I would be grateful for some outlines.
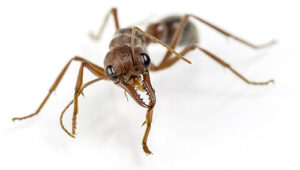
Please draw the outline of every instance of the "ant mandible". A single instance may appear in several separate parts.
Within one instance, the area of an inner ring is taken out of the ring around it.
[[[79,61],[81,63],[75,87],[74,98],[65,108],[61,114],[60,119],[60,124],[63,130],[70,136],[74,138],[75,136],[77,113],[78,115],[78,98],[81,93],[83,96],[83,90],[90,85],[101,80],[109,80],[121,87],[141,106],[147,108],[146,119],[143,124],[146,128],[142,143],[143,149],[146,154],[152,154],[147,145],[147,141],[151,126],[153,111],[156,101],[155,93],[150,80],[149,71],[159,71],[168,68],[181,59],[191,64],[190,61],[183,57],[189,52],[196,49],[200,50],[223,67],[227,68],[234,74],[248,84],[255,85],[266,85],[275,81],[256,82],[250,81],[234,69],[226,62],[207,50],[198,45],[196,45],[198,41],[197,30],[195,26],[188,18],[192,18],[204,24],[222,34],[226,36],[234,39],[254,49],[264,48],[274,44],[275,40],[263,45],[254,45],[234,35],[229,33],[218,27],[194,15],[188,14],[182,17],[176,16],[167,17],[155,23],[149,24],[145,31],[136,26],[125,28],[120,28],[116,8],[112,8],[106,16],[104,21],[97,35],[91,34],[91,38],[95,40],[99,40],[110,15],[113,15],[115,24],[116,31],[113,38],[110,43],[109,47],[109,51],[105,57],[104,62],[104,68],[101,67],[81,57],[76,56],[69,61],[62,70],[51,87],[47,95],[35,112],[27,116],[13,118],[13,121],[26,119],[37,115],[43,107],[52,93],[57,87],[70,65],[72,61]],[[158,65],[153,65],[146,49],[148,45],[153,42],[159,43],[168,50],[162,60]],[[74,106],[72,124],[72,132],[70,132],[63,126],[63,116],[65,112],[74,102]],[[85,67],[98,78],[83,84],[83,73]],[[137,91],[145,91],[149,98],[149,104],[145,103]],[[186,46],[179,54],[174,50],[176,46]]]

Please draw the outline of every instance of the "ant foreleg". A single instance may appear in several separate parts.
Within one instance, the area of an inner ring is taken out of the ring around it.
[[[142,142],[143,149],[146,154],[152,154],[152,153],[149,149],[147,145],[147,141],[151,127],[153,112],[153,108],[149,108],[147,111],[146,117],[146,121],[142,124],[143,125],[141,126],[146,125],[146,128],[144,136]]]
[[[85,65],[88,66],[89,70],[95,75],[98,77],[102,77],[106,74],[105,73],[104,69],[80,57],[75,57],[70,60],[69,61],[62,70],[54,82],[49,91],[47,95],[42,102],[36,111],[36,112],[33,113],[29,115],[22,117],[16,117],[12,119],[13,121],[17,120],[21,120],[29,118],[34,116],[38,114],[41,110],[49,98],[51,94],[55,91],[60,82],[70,65],[72,61],[80,61],[86,63]]]
[[[60,124],[63,130],[70,136],[74,138],[76,137],[66,129],[63,124],[63,117],[65,112],[71,105],[72,104],[74,103],[74,98],[64,109],[61,114],[60,119]],[[95,79],[84,84],[79,92],[79,94],[83,93],[83,90],[90,85],[95,83],[101,80],[105,79],[105,77],[102,77]]]
[[[73,102],[74,100],[74,106],[72,122],[72,134],[74,137],[76,128],[76,123],[78,111],[78,98],[81,93],[82,93],[83,77],[83,72],[84,68],[86,68],[90,71],[95,75],[98,77],[102,77],[106,76],[102,73],[103,68],[100,67],[82,58],[78,57],[78,59],[82,62],[80,67],[78,75],[77,80],[75,87],[74,97]]]

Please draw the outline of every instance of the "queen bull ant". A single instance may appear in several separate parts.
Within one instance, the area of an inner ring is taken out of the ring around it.
[[[20,117],[16,117],[12,119],[13,121],[26,119],[37,115],[43,107],[50,96],[58,85],[72,61],[77,61],[81,62],[76,84],[75,89],[74,98],[66,107],[63,111],[60,117],[60,123],[63,130],[74,139],[75,135],[77,114],[78,114],[78,98],[81,93],[83,96],[83,90],[90,85],[101,80],[110,80],[115,84],[121,87],[141,106],[147,108],[146,121],[142,124],[147,126],[142,142],[143,149],[146,154],[152,154],[147,145],[147,140],[151,126],[153,111],[156,101],[155,93],[150,80],[149,71],[159,71],[167,68],[171,66],[181,59],[191,64],[190,61],[183,57],[189,52],[196,49],[200,50],[223,67],[227,68],[234,74],[248,84],[257,85],[266,85],[275,81],[271,80],[264,82],[256,82],[250,81],[234,69],[227,63],[215,55],[200,46],[194,44],[198,43],[197,30],[194,24],[187,19],[192,18],[204,24],[222,34],[226,36],[234,39],[254,49],[258,49],[267,47],[275,43],[275,41],[262,45],[257,46],[250,43],[217,27],[206,21],[196,16],[188,14],[181,17],[175,16],[171,16],[149,25],[145,32],[136,26],[121,29],[119,25],[117,14],[117,9],[113,7],[107,15],[97,35],[91,34],[91,38],[95,40],[99,39],[103,31],[108,19],[111,14],[113,15],[116,29],[116,33],[110,43],[108,52],[104,60],[104,68],[101,67],[83,58],[77,56],[71,59],[62,70],[51,87],[49,92],[36,111],[28,116]],[[152,64],[146,48],[152,42],[159,43],[168,50],[163,59],[158,65]],[[74,102],[74,106],[72,124],[72,132],[69,132],[64,126],[62,121],[64,113]],[[97,78],[83,85],[83,73],[84,67],[93,73]],[[136,91],[144,91],[149,97],[149,102],[147,105]],[[174,50],[177,45],[186,47],[179,53]],[[173,53],[175,56],[171,56]]]

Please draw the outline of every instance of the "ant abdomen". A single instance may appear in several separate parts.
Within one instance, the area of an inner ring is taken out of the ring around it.
[[[193,23],[188,20],[185,25],[184,29],[179,40],[178,45],[182,46],[183,45],[197,44],[198,42],[198,32],[196,27]],[[170,44],[174,34],[182,18],[182,16],[169,16],[164,18],[160,20],[160,22],[167,26],[167,30],[168,30],[166,38],[164,41],[166,44]]]

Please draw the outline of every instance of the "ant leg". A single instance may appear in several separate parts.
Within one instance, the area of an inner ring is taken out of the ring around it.
[[[106,26],[110,15],[113,14],[116,30],[120,29],[119,28],[119,23],[118,19],[117,10],[116,8],[112,8],[107,14],[105,17],[105,18],[97,34],[90,33],[90,38],[96,41],[98,41],[100,38],[104,30],[105,26]]]
[[[83,69],[85,65],[85,63],[82,63],[80,67],[78,75],[77,80],[75,87],[74,100],[73,98],[74,104],[73,114],[72,123],[72,135],[75,135],[76,125],[77,116],[78,112],[78,97],[80,93],[79,92],[82,86],[83,76]]]
[[[181,36],[185,25],[189,17],[192,17],[201,22],[205,24],[214,29],[220,33],[228,37],[230,37],[250,47],[254,49],[258,49],[268,47],[276,43],[276,41],[274,40],[268,43],[261,45],[255,45],[244,40],[236,36],[229,33],[218,27],[196,16],[192,15],[184,15],[179,24],[179,25],[176,30],[170,44],[170,48],[175,49],[176,46]],[[171,56],[171,52],[169,51],[168,50],[160,64],[162,64],[168,60]]]
[[[146,121],[142,124],[142,126],[146,124],[146,128],[142,142],[143,149],[146,154],[152,154],[152,153],[149,149],[147,145],[147,141],[151,127],[153,112],[153,108],[149,108],[147,111],[146,117]]]
[[[271,80],[263,82],[256,82],[250,81],[234,69],[227,63],[215,55],[199,46],[194,45],[190,45],[183,49],[183,50],[180,54],[183,56],[187,53],[195,49],[198,49],[204,53],[215,61],[220,64],[226,68],[228,68],[230,71],[241,79],[248,84],[257,85],[266,85],[270,83],[274,83],[274,80]],[[174,57],[163,63],[158,67],[156,67],[152,66],[153,71],[158,71],[169,67],[176,63],[178,61],[178,57]]]
[[[73,98],[74,104],[73,116],[72,121],[72,133],[73,137],[75,135],[76,125],[78,110],[78,98],[81,93],[82,93],[81,88],[82,90],[83,80],[83,69],[86,68],[93,73],[98,72],[97,68],[96,70],[95,67],[96,65],[82,58],[81,57],[81,62],[82,62],[80,67],[78,75],[77,80],[75,87],[74,100]],[[104,75],[96,74],[94,74],[98,77],[104,77]]]
[[[76,125],[78,110],[78,98],[81,93],[82,93],[83,77],[83,72],[84,68],[86,68],[93,73],[98,77],[102,77],[106,76],[102,74],[97,74],[99,67],[101,71],[102,69],[102,68],[82,58],[77,58],[82,62],[81,64],[78,75],[77,80],[75,87],[74,97],[73,102],[74,100],[74,106],[72,122],[72,137],[74,137],[76,128],[77,128]]]
[[[174,50],[180,38],[183,31],[185,25],[188,19],[188,15],[184,15],[184,16],[181,20],[178,27],[177,28],[174,34],[170,43],[170,47]],[[167,61],[170,57],[171,55],[170,51],[167,51],[167,52],[164,57],[159,66],[163,63]]]
[[[79,61],[88,63],[88,65],[91,69],[91,72],[95,75],[99,77],[103,77],[105,74],[105,73],[104,69],[84,59],[80,57],[75,57],[69,60],[69,61],[62,70],[54,82],[49,91],[47,95],[39,106],[37,110],[33,113],[29,115],[22,117],[18,117],[12,118],[13,121],[17,120],[21,120],[29,118],[34,116],[38,114],[41,110],[49,98],[50,96],[55,90],[59,84],[65,73],[69,67],[72,61]]]
[[[228,37],[230,37],[238,41],[243,44],[248,46],[254,49],[259,49],[268,47],[276,43],[276,42],[277,41],[273,40],[268,43],[260,45],[255,45],[236,36],[227,32],[220,28],[210,23],[205,20],[194,15],[193,15],[190,14],[185,16],[189,17],[189,16],[194,18],[200,22],[201,22],[206,25],[214,29],[218,32]]]
[[[172,48],[160,40],[156,38],[150,34],[146,32],[135,26],[132,27],[131,45],[133,48],[134,46],[135,32],[137,31],[143,35],[144,36],[150,39],[155,42],[160,44],[166,48],[169,52],[175,54],[177,59],[181,59],[191,64],[191,62],[183,57],[182,56],[182,55],[178,53]],[[143,139],[142,143],[144,151],[147,154],[152,154],[147,145],[147,141],[151,127],[153,111],[153,108],[148,108],[146,116],[146,120],[143,124],[143,125],[146,124],[146,130]],[[132,50],[133,54],[134,56],[134,50]]]
[[[64,109],[62,113],[61,112],[60,120],[60,124],[63,130],[70,136],[74,138],[76,137],[73,135],[64,127],[63,122],[63,117],[65,112],[71,105],[72,103],[73,105],[74,100],[72,100]],[[96,79],[95,79],[84,84],[80,91],[79,90],[79,94],[83,93],[83,90],[90,85],[95,83],[101,80],[105,79],[105,77],[101,77]]]
[[[56,88],[60,82],[65,73],[72,61],[72,58],[66,65],[60,73],[51,87],[47,95],[42,102],[36,111],[36,112],[33,113],[29,115],[22,117],[16,117],[12,119],[13,121],[17,120],[21,120],[29,118],[34,116],[38,114],[44,105],[45,104],[52,93]]]

